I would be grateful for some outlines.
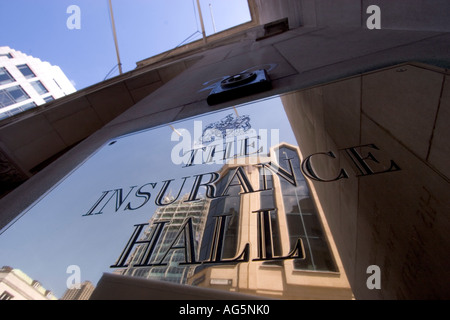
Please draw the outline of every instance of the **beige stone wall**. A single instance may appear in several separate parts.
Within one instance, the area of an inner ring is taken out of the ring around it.
[[[323,180],[331,180],[337,177],[341,169],[345,170],[349,177],[329,182],[311,180],[334,237],[356,296],[363,299],[442,298],[450,296],[448,267],[450,243],[447,231],[450,223],[448,214],[450,206],[449,171],[445,163],[449,163],[448,127],[442,125],[448,117],[450,85],[447,74],[442,70],[425,68],[421,65],[408,64],[355,77],[286,95],[282,98],[304,160],[309,155],[331,151],[336,155],[335,159],[321,153],[310,158],[314,172]],[[378,162],[368,158],[364,161],[373,170],[373,174],[359,170],[344,149],[363,145],[367,146],[355,149],[364,158],[371,154]],[[366,272],[369,265],[379,265],[381,273],[381,289],[368,289],[366,282],[370,275]],[[390,170],[392,159],[401,170]]]

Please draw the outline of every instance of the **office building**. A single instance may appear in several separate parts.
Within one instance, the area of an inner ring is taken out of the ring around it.
[[[158,264],[162,266],[151,266],[153,267],[142,266],[142,262],[144,258],[146,246],[140,246],[136,248],[131,256],[126,269],[119,269],[114,273],[149,279],[167,281],[174,283],[183,284],[187,283],[187,279],[196,267],[178,265],[185,259],[183,251],[174,249],[167,251],[172,247],[179,245],[184,245],[185,238],[177,232],[184,226],[187,218],[192,218],[192,230],[195,234],[199,234],[203,230],[209,207],[209,201],[205,200],[198,202],[186,203],[182,200],[172,201],[169,196],[166,201],[172,202],[166,206],[157,209],[143,234],[141,241],[150,241],[155,234],[159,229],[158,223],[162,221],[168,225],[164,233],[159,240],[155,250],[150,258],[149,263]],[[197,237],[194,239],[196,247],[201,245],[201,238]]]
[[[195,273],[188,281],[192,285],[279,299],[353,299],[352,292],[345,274],[342,270],[342,264],[325,220],[313,198],[307,182],[301,171],[299,154],[297,147],[284,143],[272,147],[268,156],[250,160],[245,162],[257,164],[263,163],[267,166],[241,166],[232,161],[220,170],[221,179],[217,183],[218,194],[222,193],[226,187],[229,196],[212,200],[203,237],[208,238],[219,223],[227,225],[221,248],[217,248],[218,242],[203,240],[199,250],[200,260],[214,261],[214,263],[197,268]],[[240,174],[248,179],[248,185],[259,192],[242,192],[240,184],[235,177]],[[247,261],[239,263],[233,260],[246,249]],[[278,162],[282,169],[277,173],[271,165]],[[279,162],[273,155],[280,154]],[[239,174],[239,168],[244,168]]]
[[[0,270],[0,300],[55,300],[57,299],[50,290],[45,289],[40,282],[31,278],[21,270],[9,267],[10,266],[3,266]]]
[[[84,281],[83,283],[79,284],[77,285],[79,286],[74,286],[66,291],[61,299],[62,300],[89,300],[90,297],[95,289],[95,286],[89,281]]]
[[[6,46],[0,47],[0,119],[6,118],[16,114],[49,102],[70,94],[76,91],[73,85],[60,68],[38,58],[30,56]]]

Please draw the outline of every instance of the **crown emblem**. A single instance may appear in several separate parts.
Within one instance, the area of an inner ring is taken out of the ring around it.
[[[210,124],[206,126],[203,130],[201,139],[201,143],[207,143],[215,141],[217,139],[224,139],[228,136],[238,136],[248,131],[251,127],[250,121],[250,117],[247,115],[238,116],[234,117],[232,113],[226,116],[220,120],[216,122]]]

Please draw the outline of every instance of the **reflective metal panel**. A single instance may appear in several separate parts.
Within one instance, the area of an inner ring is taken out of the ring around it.
[[[329,281],[340,280],[341,274],[336,262],[337,256],[332,250],[308,182],[302,173],[300,154],[280,97],[263,100],[117,138],[105,145],[31,207],[18,219],[2,231],[0,238],[0,264],[18,270],[39,281],[58,298],[70,299],[77,298],[74,292],[88,281],[95,285],[104,272],[189,285],[269,296],[296,298],[302,286],[324,288],[316,275],[307,272],[318,272]],[[346,282],[335,285],[350,291]],[[334,293],[324,292],[324,298]]]

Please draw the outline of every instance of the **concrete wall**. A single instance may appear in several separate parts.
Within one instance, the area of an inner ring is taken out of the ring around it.
[[[312,0],[255,0],[261,9],[260,18],[262,24],[285,17],[289,18],[291,28],[292,27],[304,26],[309,27],[361,27],[366,28],[367,19],[373,14],[367,12],[367,8],[371,5],[376,5],[380,7],[381,11],[381,29],[410,30],[450,31],[450,21],[447,14],[450,10],[450,2],[443,0],[430,0],[426,1],[420,0]]]
[[[387,0],[362,0],[362,17],[370,16],[366,12],[368,5],[378,5],[381,10],[381,27],[389,29],[414,30],[450,31],[450,21],[447,16],[450,10],[450,2],[445,0],[397,0],[393,1]]]

